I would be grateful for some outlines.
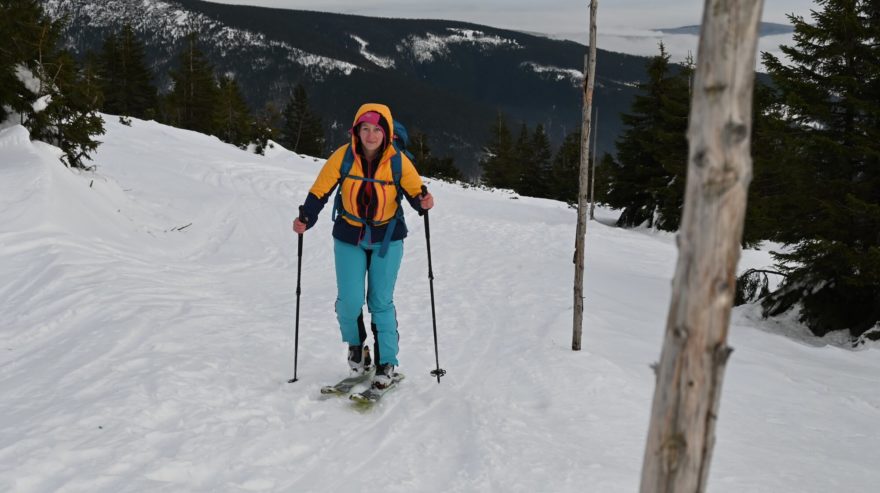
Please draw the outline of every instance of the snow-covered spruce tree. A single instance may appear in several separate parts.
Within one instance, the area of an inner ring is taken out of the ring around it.
[[[684,194],[685,166],[687,159],[687,144],[686,135],[689,101],[688,80],[693,69],[673,70],[669,62],[670,56],[661,42],[660,53],[648,62],[648,81],[639,86],[641,93],[635,96],[630,113],[620,116],[626,128],[616,144],[618,158],[610,162],[604,196],[606,202],[613,207],[623,209],[617,224],[624,227],[634,227],[642,224],[664,230],[676,230],[680,220]]]
[[[281,129],[281,144],[290,150],[299,153],[319,157],[324,156],[326,139],[322,121],[320,117],[313,112],[309,105],[306,88],[301,84],[296,84],[292,94],[282,113],[283,117],[283,125]]]
[[[856,337],[880,322],[880,155],[880,0],[817,0],[821,8],[813,11],[813,25],[796,16],[789,17],[795,27],[794,46],[783,46],[782,50],[792,62],[785,64],[768,53],[762,57],[777,91],[778,103],[784,107],[785,130],[776,160],[784,165],[785,173],[779,177],[789,196],[775,238],[787,245],[786,253],[774,253],[779,266],[788,276],[782,286],[763,301],[765,315],[778,315],[800,305],[800,319],[817,335],[846,328]]]
[[[6,35],[5,45],[0,51],[0,119],[15,118],[29,130],[31,138],[58,146],[63,152],[62,161],[70,167],[87,168],[85,162],[100,143],[92,138],[103,133],[103,120],[97,115],[93,97],[88,91],[80,68],[70,53],[59,48],[58,42],[62,24],[45,16],[40,3],[32,0],[8,0],[0,3],[0,26]]]

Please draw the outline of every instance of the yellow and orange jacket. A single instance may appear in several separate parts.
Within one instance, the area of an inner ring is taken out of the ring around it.
[[[341,188],[341,207],[347,214],[359,218],[362,222],[340,215],[335,219],[332,237],[351,244],[359,244],[364,238],[369,228],[370,243],[379,243],[383,241],[388,223],[396,216],[398,207],[397,188],[393,181],[391,158],[399,152],[391,143],[394,139],[394,126],[390,108],[381,104],[369,103],[361,106],[354,118],[354,123],[365,113],[372,111],[379,113],[384,120],[385,140],[378,164],[372,177],[366,177],[364,158],[359,152],[353,152],[354,158],[350,171],[346,178],[340,184],[341,168],[347,149],[358,149],[357,129],[352,127],[351,142],[338,148],[327,160],[311,188],[303,206],[303,213],[308,229],[314,225],[321,211],[338,184]],[[422,212],[418,198],[421,193],[422,181],[414,165],[405,153],[401,153],[401,168],[400,187],[406,199],[417,211]],[[357,201],[366,182],[360,178],[374,178],[375,191],[373,195],[374,204],[372,217],[361,217]],[[407,236],[407,229],[401,218],[393,229],[391,241],[402,239]]]

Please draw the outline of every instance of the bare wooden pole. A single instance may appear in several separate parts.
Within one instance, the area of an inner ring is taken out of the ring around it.
[[[701,31],[688,131],[689,155],[685,201],[678,240],[679,254],[654,397],[641,480],[641,493],[700,493],[705,491],[715,437],[714,433],[725,366],[731,350],[726,343],[731,308],[735,290],[735,270],[739,257],[748,186],[751,179],[750,141],[752,122],[752,98],[758,26],[764,0],[706,0]]]
[[[596,49],[596,17],[598,0],[590,0],[590,48],[589,53],[585,58],[581,140],[580,157],[578,201],[578,215],[574,259],[575,269],[574,292],[574,308],[572,350],[577,351],[581,350],[581,342],[584,298],[583,291],[584,251],[585,245],[589,163],[589,139],[592,96],[594,85]]]
[[[590,204],[589,213],[589,219],[594,221],[595,199],[595,187],[596,179],[597,157],[598,122],[598,106],[595,113],[595,123],[592,127],[591,131],[593,135],[592,160],[592,167],[590,183],[590,196],[589,200]]]

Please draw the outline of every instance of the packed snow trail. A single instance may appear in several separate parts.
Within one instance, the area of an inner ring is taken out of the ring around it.
[[[322,163],[275,148],[265,157],[248,154],[204,135],[137,120],[128,128],[109,116],[93,174],[72,172],[57,164],[57,149],[29,140],[21,126],[0,130],[0,387],[0,490],[20,492],[269,491],[343,491],[358,483],[398,492],[573,491],[630,492],[637,488],[654,380],[650,365],[658,359],[676,254],[672,235],[621,230],[592,221],[588,229],[584,351],[570,351],[575,212],[559,203],[429,181],[438,206],[430,214],[440,365],[449,372],[439,385],[429,372],[435,368],[423,219],[407,208],[408,237],[395,300],[401,335],[401,368],[408,378],[368,413],[356,413],[347,399],[322,399],[320,387],[345,375],[347,368],[333,310],[335,292],[328,206],[317,225],[304,235],[298,381],[292,385],[297,241],[289,225]],[[757,320],[752,308],[735,309],[730,341],[734,348],[725,383],[709,487],[718,492],[789,492],[869,491],[880,479],[871,457],[879,440],[880,402],[872,378],[880,369],[877,349],[851,351],[810,345],[771,333],[775,324]],[[769,265],[767,252],[748,251],[740,268]]]

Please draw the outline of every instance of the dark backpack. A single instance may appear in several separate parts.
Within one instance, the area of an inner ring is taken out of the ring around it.
[[[411,161],[415,161],[414,157],[408,150],[409,140],[408,133],[405,127],[402,123],[395,121],[394,124],[394,136],[393,143],[396,149],[404,153]]]
[[[378,226],[387,225],[386,231],[379,252],[379,257],[384,257],[387,252],[390,241],[398,221],[404,224],[404,217],[401,205],[401,201],[404,192],[400,184],[402,173],[402,159],[401,154],[405,154],[413,161],[413,155],[407,150],[408,140],[408,133],[402,123],[394,121],[394,138],[391,143],[397,152],[391,159],[391,163],[393,182],[355,176],[349,176],[354,160],[354,154],[350,144],[348,145],[340,167],[340,177],[336,185],[337,189],[332,216],[334,222],[340,215],[371,228]],[[393,183],[397,192],[396,197],[397,209],[394,217],[384,223],[378,224],[371,220],[358,217],[345,210],[342,204],[341,190],[343,181],[347,178],[387,185]],[[372,239],[372,229],[370,233]]]

